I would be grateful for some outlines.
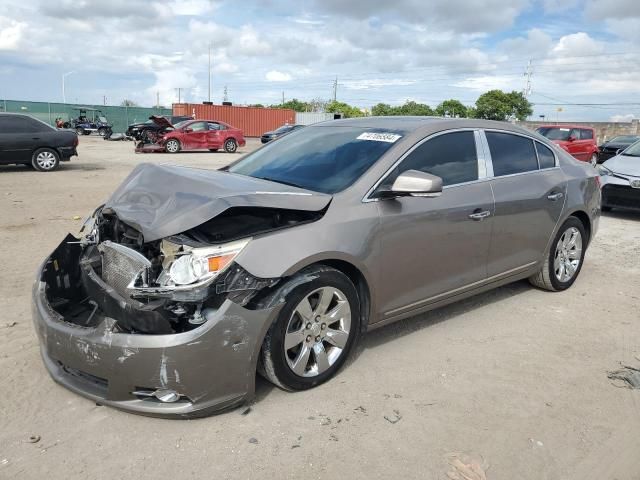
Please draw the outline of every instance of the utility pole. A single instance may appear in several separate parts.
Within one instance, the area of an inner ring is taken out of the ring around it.
[[[67,104],[66,103],[65,85],[65,81],[66,77],[76,72],[74,71],[69,71],[71,72],[64,73],[62,76],[62,89],[63,103]]]
[[[333,101],[336,102],[337,100],[337,92],[338,82],[338,78],[337,75],[333,84]]]
[[[106,106],[107,99],[106,95],[103,95],[103,105]]]
[[[527,97],[528,96],[532,94],[531,78],[533,74],[532,61],[533,60],[529,59],[526,70],[524,74],[526,78],[525,86],[522,92],[523,96]]]
[[[159,91],[157,91],[156,94],[156,108],[159,108],[160,104],[159,99]]]
[[[178,102],[180,105],[181,101],[181,93],[182,87],[178,87],[176,88],[178,95]]]
[[[208,51],[208,101],[211,102],[211,89],[212,83],[211,81],[212,77],[211,52],[212,46],[212,42],[209,42]]]
[[[225,102],[228,102],[228,89],[226,84],[224,87],[223,101]]]
[[[285,101],[285,94],[283,90],[282,92],[282,105],[284,105]]]

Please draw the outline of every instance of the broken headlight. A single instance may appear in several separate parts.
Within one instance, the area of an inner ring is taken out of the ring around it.
[[[251,239],[245,239],[218,246],[192,249],[178,256],[162,273],[158,279],[158,283],[162,286],[184,286],[197,284],[201,284],[213,279],[226,269],[227,267],[249,242]]]

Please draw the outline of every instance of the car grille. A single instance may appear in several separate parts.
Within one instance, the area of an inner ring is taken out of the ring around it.
[[[602,190],[602,204],[606,206],[635,209],[640,209],[640,189],[633,188],[629,186],[617,185],[605,185]]]
[[[129,287],[137,278],[142,276],[145,281],[147,270],[151,265],[148,259],[138,252],[122,245],[109,241],[104,241],[97,247],[102,256],[102,279],[122,296],[128,299],[129,295]]]

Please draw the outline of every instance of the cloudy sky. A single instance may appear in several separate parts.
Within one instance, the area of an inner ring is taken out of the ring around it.
[[[0,98],[51,101],[62,101],[62,75],[67,72],[66,101],[76,103],[120,103],[125,97],[147,106],[155,105],[157,93],[165,106],[177,100],[177,88],[182,87],[182,99],[199,103],[208,97],[207,67],[209,43],[213,51],[212,101],[221,102],[226,84],[229,99],[235,103],[279,103],[284,91],[285,99],[331,98],[334,79],[338,77],[338,99],[365,108],[380,102],[399,104],[409,99],[434,105],[445,99],[456,98],[471,106],[479,94],[491,88],[523,90],[528,60],[532,62],[530,101],[535,104],[534,117],[565,120],[620,120],[640,117],[640,0],[293,0],[234,1],[224,0],[109,0],[91,2],[87,0],[0,0]]]

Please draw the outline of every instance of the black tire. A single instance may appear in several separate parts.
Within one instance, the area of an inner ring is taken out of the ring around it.
[[[606,206],[601,206],[601,211],[604,212],[610,212],[612,209],[612,207]]]
[[[84,135],[90,135],[91,133],[91,131],[89,130],[84,130]]]
[[[238,146],[237,142],[233,139],[227,139],[224,144],[224,149],[226,153],[235,153],[237,150]]]
[[[63,128],[67,129],[71,128],[71,124],[68,122],[64,122],[63,124]]]
[[[49,148],[40,148],[35,151],[32,156],[31,166],[36,170],[42,172],[49,172],[54,170],[58,168],[60,161],[60,157],[57,151],[53,149]]]
[[[589,241],[583,223],[576,217],[570,216],[559,229],[552,242],[546,257],[541,268],[538,273],[529,278],[530,283],[537,287],[550,291],[562,291],[571,287],[579,275],[582,267],[587,246]],[[581,244],[580,261],[574,274],[566,281],[561,281],[556,274],[554,264],[556,256],[560,254],[557,249],[558,242],[568,230],[575,228],[579,231],[581,238]]]
[[[102,127],[98,129],[98,135],[105,137],[104,136],[106,135],[107,129],[108,128]]]
[[[75,130],[78,136],[83,135],[85,134],[85,130],[81,127],[77,127]]]
[[[174,138],[170,138],[165,144],[165,151],[168,153],[177,153],[181,150],[181,146],[180,141]]]
[[[293,285],[303,282],[285,295],[285,304],[276,320],[268,330],[263,343],[260,360],[259,373],[275,385],[286,390],[294,391],[312,388],[328,380],[335,375],[347,359],[358,339],[360,334],[360,304],[356,288],[349,278],[341,272],[329,267],[321,266],[303,270],[277,291],[273,298],[277,299]],[[340,355],[328,369],[314,376],[307,377],[296,374],[289,365],[286,358],[287,352],[283,346],[287,328],[296,308],[302,300],[316,290],[324,287],[330,287],[335,288],[342,292],[349,303],[351,318],[347,342]],[[311,279],[305,282],[306,277]]]

